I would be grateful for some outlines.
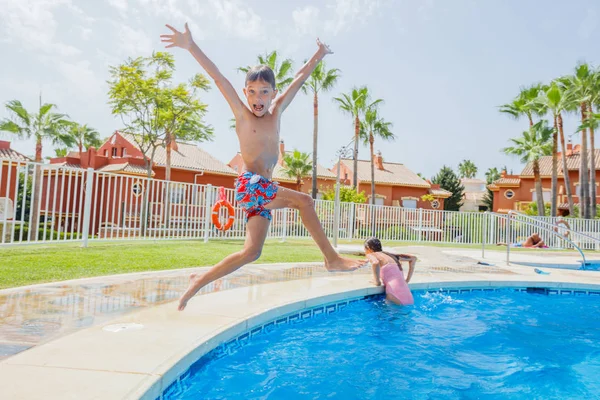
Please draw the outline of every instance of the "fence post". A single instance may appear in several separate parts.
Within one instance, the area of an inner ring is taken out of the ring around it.
[[[353,239],[353,237],[356,213],[356,204],[354,202],[350,203],[350,207],[348,228],[349,231],[348,234],[349,241]]]
[[[419,234],[418,238],[418,242],[421,242],[422,240],[423,228],[422,224],[423,220],[423,209],[421,208],[419,208],[419,212],[418,219],[419,225],[418,230]]]
[[[283,208],[282,211],[282,221],[283,225],[282,230],[281,242],[285,242],[286,238],[287,228],[287,208]]]
[[[487,220],[489,213],[486,211],[483,215],[483,217],[481,223],[482,226],[480,227],[481,231],[482,251],[482,258],[485,258],[485,252],[486,236],[487,224]]]
[[[507,249],[506,258],[506,266],[510,265],[509,261],[510,253],[510,246],[512,242],[511,235],[511,216],[512,216],[510,212],[508,212],[506,222],[506,245]]]
[[[85,198],[83,213],[82,238],[83,240],[82,247],[88,247],[88,241],[90,222],[91,217],[92,195],[93,188],[94,168],[88,168],[86,177]]]
[[[211,184],[208,184],[205,189],[205,211],[204,234],[204,243],[208,242],[209,237],[212,218],[212,199],[213,189]]]

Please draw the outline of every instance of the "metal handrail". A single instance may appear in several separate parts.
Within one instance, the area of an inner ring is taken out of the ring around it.
[[[551,227],[553,230],[556,226],[557,225],[541,220],[539,220],[533,217],[523,213],[515,211],[516,210],[510,210],[509,213],[515,215],[517,215],[522,218],[526,218],[534,221],[538,224],[542,224]],[[589,239],[594,242],[595,242],[600,245],[600,239],[597,238],[574,230],[573,229],[569,229],[569,231],[578,236],[580,236]]]
[[[579,246],[578,246],[569,239],[562,235],[552,229],[540,226],[537,223],[541,222],[545,224],[549,224],[544,221],[540,221],[533,218],[527,216],[535,221],[536,223],[525,221],[518,221],[521,223],[525,224],[549,233],[558,237],[561,239],[566,241],[571,244],[574,248],[578,250],[583,259],[583,266],[587,265],[587,261],[583,252]],[[493,214],[500,218],[507,220],[506,228],[507,232],[506,234],[507,246],[507,257],[506,261],[507,265],[510,265],[510,244],[511,216],[518,213],[512,210],[510,210],[506,216],[500,214],[494,213]],[[551,226],[554,228],[554,225]],[[593,238],[591,239],[598,240]]]

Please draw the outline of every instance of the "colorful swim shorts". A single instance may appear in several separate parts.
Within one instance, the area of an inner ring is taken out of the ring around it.
[[[278,184],[265,178],[260,175],[250,172],[246,172],[239,176],[236,182],[236,201],[239,206],[243,208],[246,213],[246,222],[251,217],[259,215],[271,221],[271,211],[263,207],[275,199],[278,188]]]

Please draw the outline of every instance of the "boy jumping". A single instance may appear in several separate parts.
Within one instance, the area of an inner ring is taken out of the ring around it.
[[[247,72],[243,92],[247,99],[247,106],[240,98],[231,84],[195,43],[186,23],[185,30],[181,33],[169,25],[165,25],[173,34],[161,35],[161,41],[167,43],[167,48],[178,47],[189,51],[210,76],[227,101],[235,117],[237,134],[245,170],[236,180],[236,202],[245,210],[247,221],[247,233],[243,250],[228,256],[202,275],[191,274],[189,287],[180,299],[178,309],[183,310],[190,299],[204,286],[256,260],[260,257],[271,219],[271,210],[285,208],[293,208],[298,210],[305,226],[325,257],[325,267],[330,271],[350,271],[359,267],[362,261],[343,258],[333,249],[324,232],[314,208],[313,200],[309,195],[281,187],[271,180],[274,168],[278,160],[280,136],[280,117],[320,61],[328,54],[332,53],[329,47],[317,40],[318,49],[309,61],[299,70],[291,84],[277,97],[274,72],[267,66],[262,65],[254,67]]]

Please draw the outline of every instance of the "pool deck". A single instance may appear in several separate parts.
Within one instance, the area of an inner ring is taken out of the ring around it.
[[[174,301],[185,288],[190,269],[148,274],[132,274],[42,285],[0,291],[0,339],[6,346],[22,344],[27,350],[8,355],[0,364],[0,385],[3,399],[122,399],[155,398],[196,360],[218,344],[278,316],[313,306],[382,292],[382,287],[373,287],[368,267],[349,274],[327,273],[318,263],[288,265],[249,265],[236,275],[213,286],[190,301],[185,311],[178,312]],[[510,267],[505,264],[505,252],[486,251],[485,262],[496,265],[481,265],[481,250],[472,250],[413,246],[395,249],[418,255],[419,262],[410,287],[414,289],[499,286],[527,287],[531,286],[600,289],[600,271],[584,271],[556,268],[561,266],[574,267],[580,259],[578,254],[558,252],[512,252]],[[551,274],[538,275],[532,267],[538,267]],[[49,330],[47,321],[54,321],[59,328]],[[97,303],[90,303],[90,294],[99,299]],[[355,248],[344,248],[340,251],[355,252]],[[107,311],[105,303],[117,305]]]

